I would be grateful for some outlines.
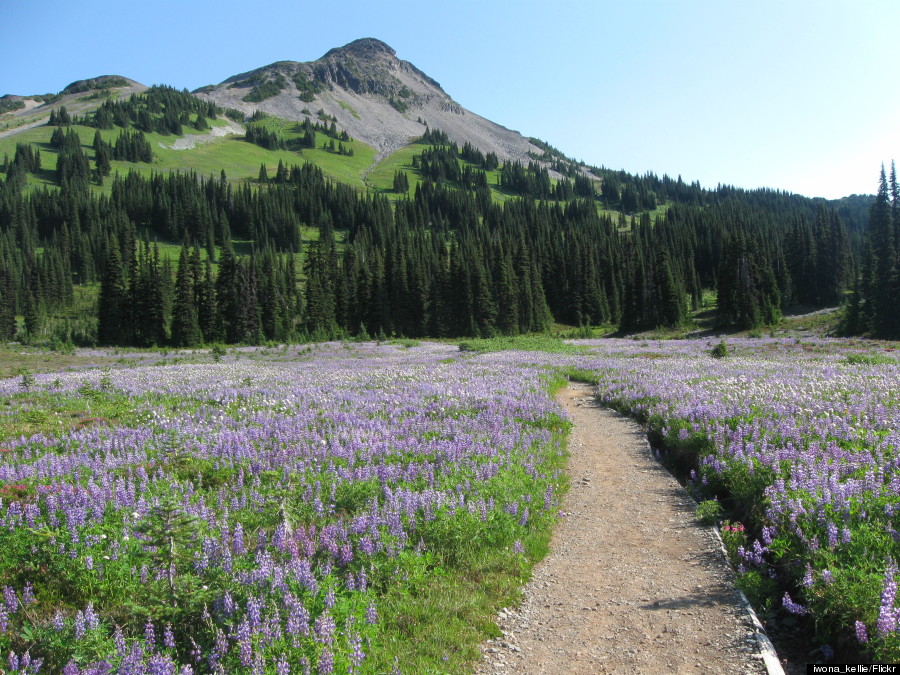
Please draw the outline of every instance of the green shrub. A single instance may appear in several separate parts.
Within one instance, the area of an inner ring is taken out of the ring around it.
[[[695,516],[700,523],[706,525],[714,525],[723,517],[724,513],[722,506],[715,498],[711,500],[705,500],[699,503],[695,510]]]

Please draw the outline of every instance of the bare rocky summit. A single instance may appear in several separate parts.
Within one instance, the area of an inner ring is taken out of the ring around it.
[[[319,110],[337,119],[337,125],[351,135],[376,149],[376,160],[389,155],[429,129],[440,129],[460,145],[469,142],[484,153],[493,152],[502,160],[529,161],[529,152],[541,154],[541,150],[519,133],[492,122],[466,109],[451,98],[436,81],[407,61],[401,60],[390,46],[374,38],[364,38],[328,52],[321,58],[312,62],[281,61],[227,79],[219,85],[203,87],[193,93],[227,108],[235,108],[249,115],[258,110],[288,120],[301,121],[310,117],[315,122]]]

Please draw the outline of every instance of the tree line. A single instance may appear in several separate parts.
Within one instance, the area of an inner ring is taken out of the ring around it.
[[[629,176],[618,184],[640,185],[667,198],[667,209],[658,215],[603,212],[603,181],[576,176],[563,200],[541,166],[503,165],[514,186],[523,180],[522,197],[495,203],[484,179],[485,168],[471,148],[464,150],[474,164],[438,132],[415,161],[421,180],[411,195],[392,203],[378,193],[367,194],[327,179],[315,165],[281,166],[273,179],[235,186],[225,178],[184,173],[115,175],[108,195],[93,194],[84,178],[87,160],[71,129],[60,136],[59,189],[24,190],[19,176],[40,164],[39,153],[23,148],[4,167],[7,178],[0,187],[0,340],[13,338],[17,313],[34,332],[50,309],[68,305],[78,285],[100,284],[95,329],[68,338],[112,344],[192,344],[334,337],[342,335],[485,336],[546,330],[552,321],[613,326],[627,331],[682,324],[692,308],[700,308],[704,290],[717,290],[720,326],[754,327],[775,322],[788,304],[837,304],[852,287],[867,330],[888,332],[879,322],[889,303],[881,298],[883,279],[896,284],[897,189],[894,174],[874,203],[864,251],[860,212],[870,206],[866,200],[830,203],[771,190],[705,189],[668,178]],[[177,261],[162,255],[154,241],[183,242]],[[231,247],[234,240],[252,240],[252,249],[241,256]],[[136,141],[123,130],[123,147]],[[301,227],[313,234],[304,241]]]

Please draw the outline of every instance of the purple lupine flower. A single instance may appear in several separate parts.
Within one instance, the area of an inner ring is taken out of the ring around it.
[[[289,663],[285,654],[283,652],[276,663],[276,675],[290,675],[290,671],[291,672]]]
[[[232,541],[232,550],[235,555],[239,556],[245,554],[245,548],[243,534],[243,529],[241,523],[238,522],[235,526]]]
[[[519,519],[519,525],[523,527],[527,525],[529,517],[529,507],[525,507],[522,511],[521,515]]]
[[[855,630],[856,636],[859,642],[863,644],[868,643],[869,639],[867,629],[864,623],[858,620],[855,623]]]
[[[99,627],[99,617],[94,610],[93,603],[90,601],[84,611],[84,616],[87,630],[93,630]]]
[[[324,606],[329,609],[334,607],[335,603],[335,595],[333,587],[329,587],[326,593],[324,600]]]
[[[116,651],[119,656],[124,656],[127,650],[126,642],[120,626],[116,625],[113,637],[115,647]]]
[[[314,627],[316,640],[321,643],[327,645],[331,645],[334,640],[335,623],[333,618],[327,609],[315,621]]]
[[[9,612],[9,613],[13,613],[17,611],[19,604],[19,602],[14,589],[8,586],[4,586],[3,591],[4,601]]]
[[[74,634],[75,638],[80,640],[85,636],[86,630],[86,626],[84,613],[80,610],[78,610],[75,615],[74,626]]]
[[[884,576],[878,620],[877,619],[876,630],[879,637],[886,638],[889,633],[896,631],[897,627],[897,617],[894,606],[896,597],[897,585],[894,576],[896,572],[896,568],[892,560],[889,563]]]
[[[257,628],[262,624],[262,613],[264,606],[264,600],[251,596],[247,602],[246,609],[246,615],[250,628],[255,630]]]
[[[17,672],[19,669],[19,658],[14,651],[10,651],[8,658],[8,664],[11,672]]]
[[[152,621],[148,619],[145,625],[144,632],[144,639],[148,646],[155,646],[155,627]]]
[[[371,601],[368,606],[366,610],[365,619],[366,623],[370,625],[374,625],[377,621],[377,612],[374,601]]]
[[[228,616],[232,615],[236,610],[236,606],[232,597],[231,592],[227,590],[223,598],[223,609],[224,613]]]
[[[235,636],[239,649],[239,656],[242,667],[250,667],[252,664],[252,657],[253,653],[251,629],[247,621],[245,620],[239,623],[235,631]]]
[[[516,554],[524,554],[525,549],[520,539],[516,539],[513,546],[513,552]]]
[[[330,675],[333,671],[333,657],[328,647],[324,647],[319,657],[317,669],[318,675]]]
[[[65,626],[65,621],[62,613],[57,609],[52,620],[52,625],[57,632],[64,630]]]
[[[783,607],[789,612],[796,615],[804,615],[808,614],[808,608],[794,602],[786,591],[782,600]]]
[[[28,605],[38,602],[34,596],[34,590],[32,585],[30,582],[26,582],[23,588],[22,593],[22,600],[23,604]]]
[[[163,644],[165,648],[174,649],[176,645],[175,646],[175,641],[171,623],[167,622],[164,629],[163,638]]]
[[[811,565],[807,563],[805,573],[801,583],[805,587],[811,587],[814,582],[813,575],[813,571]]]
[[[350,664],[348,671],[348,675],[354,675],[358,673],[362,663],[365,658],[365,654],[362,649],[362,639],[358,632],[354,631],[350,633],[348,640],[351,652],[349,656]]]

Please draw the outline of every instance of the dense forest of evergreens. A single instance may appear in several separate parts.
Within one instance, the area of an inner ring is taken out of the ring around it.
[[[684,324],[690,310],[700,308],[704,291],[717,291],[720,326],[754,327],[776,323],[787,305],[839,305],[853,289],[845,326],[848,331],[885,335],[900,334],[891,298],[897,297],[900,242],[900,198],[894,172],[883,178],[876,201],[860,196],[829,203],[771,190],[747,191],[724,186],[709,190],[675,179],[592,168],[595,179],[556,160],[567,173],[554,180],[541,162],[501,164],[468,144],[460,151],[442,132],[431,130],[413,164],[421,180],[411,195],[392,203],[382,194],[366,194],[328,179],[315,165],[279,166],[278,174],[235,187],[222,176],[201,177],[191,173],[113,175],[107,196],[91,188],[109,174],[109,158],[146,163],[153,155],[141,131],[180,133],[181,126],[222,113],[182,91],[154,87],[149,94],[106,104],[82,122],[98,128],[123,127],[112,146],[95,135],[93,168],[76,133],[55,114],[58,189],[26,189],[27,174],[41,171],[41,152],[24,143],[2,165],[6,178],[0,185],[0,340],[38,334],[48,315],[72,304],[79,286],[100,285],[95,321],[55,328],[57,338],[85,343],[186,346],[212,342],[247,343],[354,335],[482,336],[546,330],[552,322],[614,326],[629,331]],[[280,147],[277,138],[258,128],[249,142]],[[156,242],[182,243],[177,261],[162,254]],[[394,190],[406,193],[409,178],[401,171],[394,177]],[[492,198],[492,187],[510,196],[501,203]],[[310,138],[325,129],[306,125]],[[232,241],[253,242],[236,252]],[[24,316],[24,333],[16,324],[15,315]]]

